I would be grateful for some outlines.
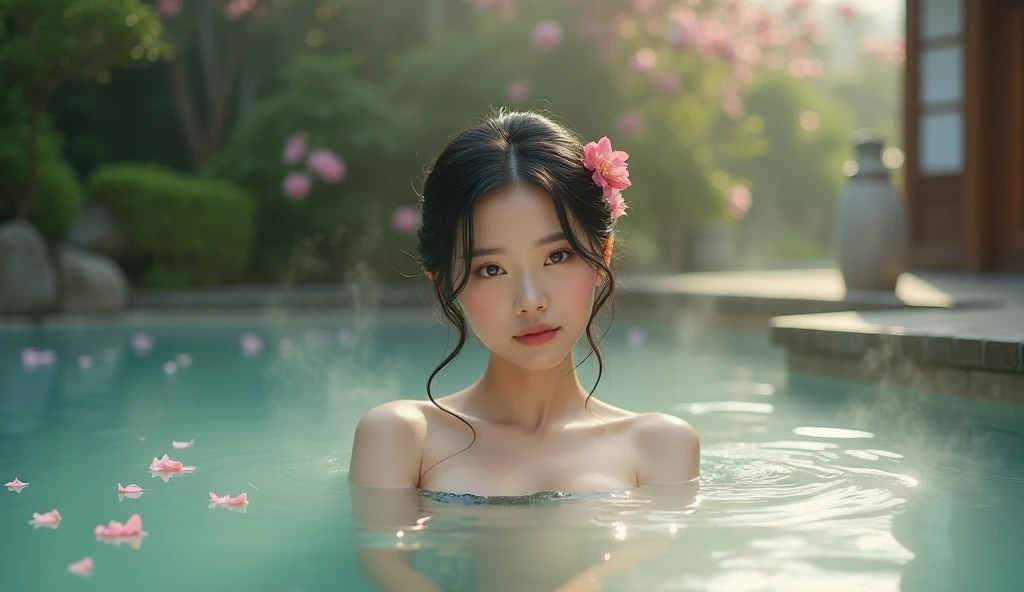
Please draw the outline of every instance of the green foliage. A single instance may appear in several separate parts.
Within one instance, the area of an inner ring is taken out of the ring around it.
[[[152,7],[136,0],[5,0],[0,6],[0,20],[4,25],[0,32],[0,77],[3,83],[23,89],[26,101],[30,105],[61,82],[75,78],[93,78],[108,68],[121,67],[158,60],[170,53],[170,46],[160,39],[162,26]]]
[[[841,165],[852,156],[853,125],[848,112],[842,105],[823,95],[808,84],[781,74],[772,74],[759,79],[748,98],[748,112],[763,122],[763,136],[769,147],[768,151],[752,160],[733,163],[728,168],[734,174],[748,178],[752,184],[753,206],[744,223],[750,249],[759,251],[785,233],[796,232],[818,247],[818,251],[826,251],[832,240],[835,205],[846,180]],[[818,123],[807,130],[801,124],[801,115],[810,111],[808,123]]]
[[[206,178],[189,177],[161,167],[150,165],[120,164],[101,167],[88,179],[87,187],[90,198],[109,206],[115,219],[127,235],[130,251],[124,263],[127,270],[145,284],[167,286],[202,285],[228,282],[238,277],[248,264],[252,245],[254,209],[252,198],[243,191],[229,184]]]
[[[76,220],[80,211],[82,199],[80,186],[76,174],[61,156],[62,143],[60,137],[50,127],[45,120],[38,139],[38,183],[36,205],[29,219],[48,241],[57,241],[69,230]],[[0,107],[0,221],[14,218],[19,197],[25,192],[27,162],[25,148],[29,132],[29,127],[15,93],[4,93]]]
[[[235,133],[228,145],[208,167],[208,174],[243,187],[256,198],[258,240],[253,263],[254,271],[266,278],[306,281],[337,279],[358,262],[367,262],[379,270],[411,261],[394,246],[401,238],[386,226],[393,209],[399,205],[415,205],[415,195],[409,184],[411,158],[401,159],[413,151],[405,146],[407,119],[381,91],[357,78],[352,60],[303,55],[284,71],[285,89],[263,101],[246,124]],[[305,159],[291,166],[281,161],[286,139],[296,133],[307,133],[309,148],[329,149],[344,158],[348,173],[339,184],[325,184],[314,176],[313,189],[305,200],[295,202],[282,196],[282,182],[288,173],[305,171]],[[389,252],[377,244],[385,236]]]

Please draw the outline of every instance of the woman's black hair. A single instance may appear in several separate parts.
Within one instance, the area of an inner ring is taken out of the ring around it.
[[[476,440],[476,431],[465,419],[439,405],[431,393],[431,384],[437,374],[456,358],[466,344],[468,326],[457,299],[471,276],[471,259],[456,254],[471,252],[474,243],[472,220],[475,207],[485,195],[525,185],[538,189],[551,197],[562,229],[573,250],[594,268],[602,272],[603,281],[587,324],[586,337],[598,364],[598,377],[587,399],[587,404],[602,376],[603,360],[593,330],[594,319],[615,291],[609,256],[614,233],[614,224],[601,189],[592,178],[592,172],[583,165],[583,143],[572,132],[549,118],[534,112],[508,111],[501,109],[483,121],[472,125],[450,140],[427,172],[421,196],[422,225],[418,233],[418,254],[421,266],[431,280],[443,314],[459,332],[459,342],[431,373],[426,384],[427,396],[434,405],[465,423],[474,433],[467,450]],[[454,285],[456,263],[463,266],[459,284]]]

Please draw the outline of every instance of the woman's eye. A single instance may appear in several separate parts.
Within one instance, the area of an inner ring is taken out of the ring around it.
[[[478,269],[478,273],[486,277],[493,277],[499,275],[502,271],[501,267],[495,264],[488,264]]]
[[[571,252],[567,250],[559,250],[554,252],[549,255],[549,259],[551,263],[556,264],[561,263],[567,260],[570,256]]]

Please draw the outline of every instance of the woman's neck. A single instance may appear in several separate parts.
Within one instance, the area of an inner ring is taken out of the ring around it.
[[[546,370],[527,370],[493,354],[481,379],[470,388],[468,404],[472,410],[471,414],[487,421],[518,428],[530,434],[552,427],[563,427],[580,416],[585,410],[585,402],[588,394],[579,381],[575,368],[574,356],[571,351],[556,367]]]

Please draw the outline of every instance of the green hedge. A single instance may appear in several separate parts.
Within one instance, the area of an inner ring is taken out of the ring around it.
[[[129,254],[123,264],[143,284],[162,286],[208,285],[225,283],[237,278],[249,263],[254,231],[254,202],[248,194],[232,185],[207,178],[186,176],[156,165],[121,164],[99,167],[88,180],[87,189],[90,198],[108,206],[129,240]]]

